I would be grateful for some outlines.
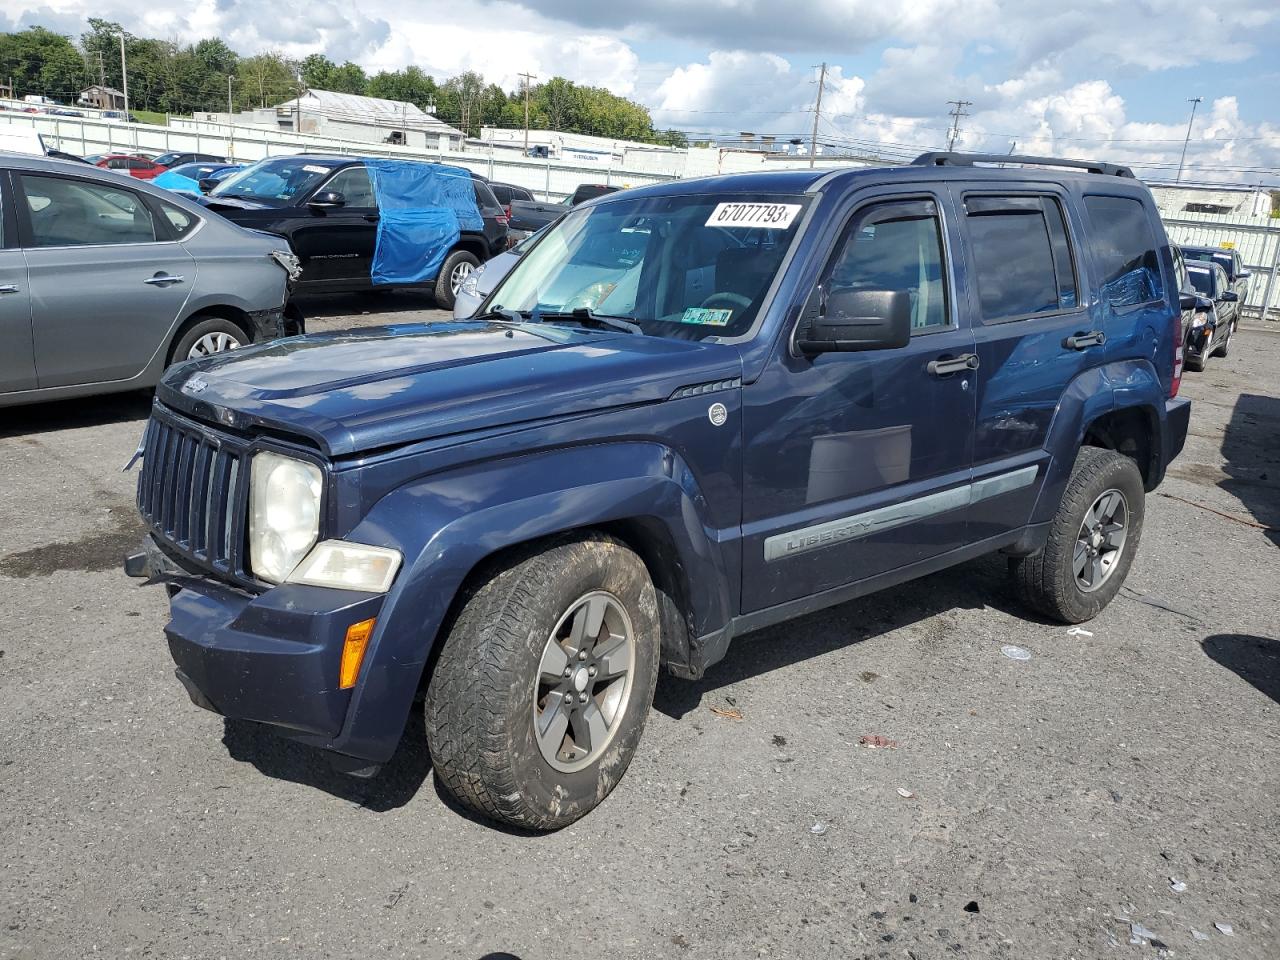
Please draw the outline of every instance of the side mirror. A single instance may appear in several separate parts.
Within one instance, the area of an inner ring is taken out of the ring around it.
[[[343,207],[346,201],[342,193],[334,191],[323,191],[318,193],[309,201],[308,206],[317,209],[334,209]]]
[[[219,180],[215,178],[201,178],[198,182],[198,188],[202,194],[208,194],[218,185]]]
[[[808,354],[837,351],[845,352],[899,348],[909,344],[911,332],[911,299],[907,291],[837,289],[828,293],[819,286],[810,298],[802,315],[796,342],[799,350]]]
[[[1220,295],[1219,300],[1222,302],[1230,303],[1239,301],[1239,295],[1233,291],[1225,291]]]
[[[1185,311],[1206,312],[1212,309],[1212,301],[1193,292],[1184,292],[1180,292],[1179,301],[1180,310]]]

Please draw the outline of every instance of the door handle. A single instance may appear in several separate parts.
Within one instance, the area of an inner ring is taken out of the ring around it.
[[[930,361],[927,365],[927,373],[936,376],[943,376],[968,370],[976,370],[979,366],[979,356],[970,353],[957,356],[953,358],[942,358]]]
[[[4,284],[0,286],[0,294],[14,293],[18,292],[19,288],[16,284]]]
[[[156,285],[163,285],[184,282],[185,278],[183,276],[161,275],[157,275],[146,279],[142,282],[149,284]]]
[[[1063,346],[1068,349],[1083,350],[1093,346],[1099,346],[1105,344],[1105,332],[1096,330],[1085,333],[1078,333],[1068,337],[1063,341]]]

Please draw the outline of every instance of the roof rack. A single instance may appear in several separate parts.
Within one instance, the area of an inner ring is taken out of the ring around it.
[[[983,154],[950,152],[927,152],[912,160],[912,165],[947,166],[972,166],[979,163],[1049,166],[1085,170],[1090,173],[1112,176],[1135,178],[1131,168],[1122,165],[1100,162],[1020,155]]]

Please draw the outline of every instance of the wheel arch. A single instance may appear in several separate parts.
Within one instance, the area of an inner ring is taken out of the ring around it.
[[[174,352],[181,339],[197,324],[208,319],[223,319],[233,324],[242,330],[251,344],[255,337],[254,325],[248,313],[239,307],[229,304],[214,304],[200,307],[179,323],[170,338],[166,354],[166,367],[175,361]]]
[[[505,557],[552,538],[595,531],[614,537],[636,552],[651,575],[659,598],[662,658],[670,671],[687,675],[700,671],[696,638],[719,629],[731,618],[730,566],[702,516],[696,482],[679,456],[656,442],[623,442],[572,448],[459,470],[398,488],[382,498],[347,536],[353,541],[396,547],[404,554],[404,566],[384,604],[336,750],[378,760],[388,759],[399,739],[413,698],[428,677],[435,655],[471,585]]]

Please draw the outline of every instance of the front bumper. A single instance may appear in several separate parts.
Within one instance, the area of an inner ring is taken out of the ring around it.
[[[140,560],[137,554],[126,562],[126,570],[132,575],[165,582],[170,594],[171,619],[164,631],[179,677],[195,704],[228,717],[272,725],[281,733],[322,746],[340,734],[353,691],[339,689],[339,668],[347,627],[379,615],[384,595],[287,584],[254,595],[184,571],[151,543]]]

